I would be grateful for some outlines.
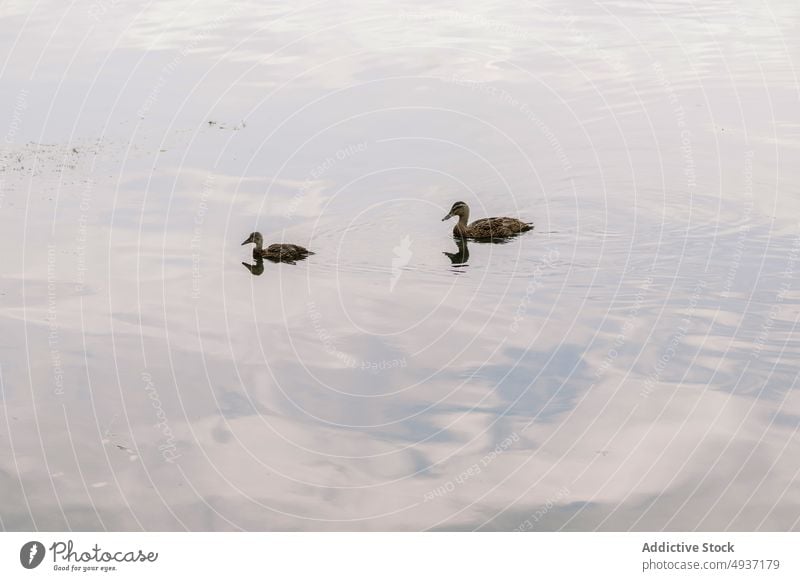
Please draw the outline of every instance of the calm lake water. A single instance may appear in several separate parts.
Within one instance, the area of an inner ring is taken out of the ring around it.
[[[538,2],[422,3],[157,2],[143,7],[113,0],[31,3],[10,1],[0,11],[0,232],[3,275],[0,285],[0,528],[64,530],[784,530],[800,528],[800,389],[797,384],[800,304],[800,94],[797,74],[799,5],[795,0]],[[456,245],[442,217],[457,199],[470,203],[473,218],[507,214],[535,222],[535,230],[505,244]],[[317,254],[295,266],[269,263],[254,277],[244,239],[256,229],[269,241],[309,246]]]

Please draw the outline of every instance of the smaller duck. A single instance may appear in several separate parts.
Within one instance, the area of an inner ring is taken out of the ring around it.
[[[462,201],[455,202],[450,211],[441,221],[445,221],[456,215],[460,218],[453,230],[454,236],[482,240],[486,240],[511,237],[533,229],[533,225],[511,217],[493,217],[477,220],[468,225],[470,211],[467,204]]]
[[[242,244],[243,245],[254,243],[253,258],[257,260],[264,258],[273,262],[282,262],[290,264],[295,264],[297,260],[302,260],[315,253],[301,246],[290,244],[271,244],[265,250],[263,247],[263,236],[258,232],[253,232],[249,236]]]

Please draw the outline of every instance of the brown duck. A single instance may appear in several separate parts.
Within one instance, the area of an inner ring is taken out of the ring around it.
[[[453,234],[458,237],[485,240],[510,237],[533,229],[533,225],[511,217],[493,217],[477,220],[468,225],[470,211],[467,204],[462,201],[457,201],[452,207],[450,211],[441,221],[445,221],[456,215],[460,218],[453,230]]]
[[[254,243],[253,258],[257,260],[264,258],[273,262],[282,262],[292,264],[299,260],[302,260],[315,253],[301,246],[290,244],[271,244],[267,248],[263,248],[263,236],[258,232],[253,232],[249,236],[242,244],[243,245]]]

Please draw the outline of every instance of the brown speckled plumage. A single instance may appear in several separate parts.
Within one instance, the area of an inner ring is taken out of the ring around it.
[[[493,217],[476,220],[470,224],[468,223],[469,213],[469,208],[467,204],[459,201],[454,204],[450,211],[443,219],[443,221],[457,215],[459,219],[453,230],[454,236],[484,240],[510,237],[533,229],[533,225],[511,217]]]

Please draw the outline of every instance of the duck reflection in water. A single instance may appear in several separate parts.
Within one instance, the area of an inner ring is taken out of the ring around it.
[[[252,275],[256,276],[260,276],[264,270],[264,260],[261,258],[255,258],[255,264],[250,264],[242,261],[242,265],[248,269]]]
[[[456,235],[454,235],[453,239],[458,248],[457,252],[452,252],[442,251],[450,259],[452,266],[461,268],[468,266],[470,255],[468,244],[468,238]],[[500,245],[509,243],[511,238],[496,237],[491,239],[472,239],[470,242],[481,245]],[[463,272],[459,270],[458,272]]]
[[[457,252],[450,252],[442,251],[450,260],[453,266],[458,267],[463,267],[468,266],[469,254],[469,250],[466,238],[460,237],[454,237],[454,240],[458,248]]]

